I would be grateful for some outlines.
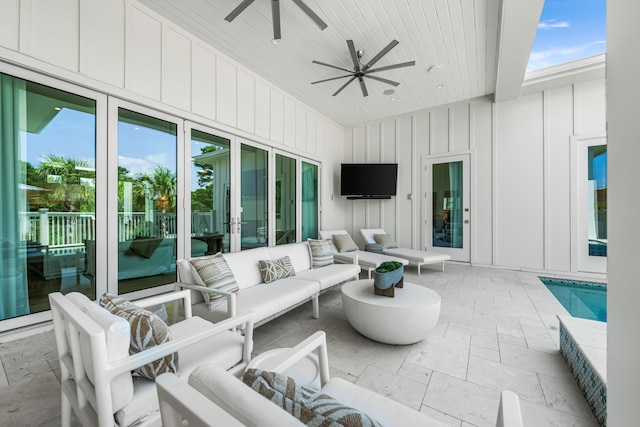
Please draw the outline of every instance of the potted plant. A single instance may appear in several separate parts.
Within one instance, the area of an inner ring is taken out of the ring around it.
[[[380,264],[375,270],[373,275],[374,277],[374,287],[381,290],[386,290],[395,286],[402,287],[404,267],[402,263],[397,261],[388,261]]]

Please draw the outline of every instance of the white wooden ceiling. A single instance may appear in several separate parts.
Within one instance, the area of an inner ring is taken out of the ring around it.
[[[223,20],[242,0],[140,0],[140,2],[280,87],[338,123],[347,126],[495,93],[500,84],[498,69],[507,70],[511,90],[505,89],[501,98],[507,99],[518,95],[544,0],[531,1],[536,5],[518,13],[517,0],[304,0],[329,26],[322,32],[308,16],[290,0],[280,0],[282,40],[278,45],[272,44],[271,0],[256,0],[231,23]],[[350,69],[353,65],[346,42],[352,38],[356,49],[365,51],[361,62],[366,62],[394,39],[401,42],[375,65],[380,66],[415,60],[416,66],[381,72],[376,75],[401,83],[396,87],[366,78],[369,96],[364,98],[357,80],[336,96],[331,96],[347,79],[311,85],[315,81],[346,74],[341,71],[311,63],[315,60]],[[508,42],[510,52],[525,49],[520,55],[500,55],[500,48]],[[386,89],[395,89],[394,95],[382,94]]]

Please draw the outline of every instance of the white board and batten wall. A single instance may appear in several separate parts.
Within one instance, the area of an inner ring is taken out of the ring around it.
[[[171,114],[324,163],[326,155],[341,157],[343,152],[343,128],[276,86],[217,51],[205,43],[139,3],[119,0],[98,1],[82,0],[58,0],[54,2],[30,0],[3,0],[0,16],[0,66],[3,61],[87,87],[94,90]],[[330,200],[333,177],[323,174],[323,200]],[[329,202],[326,211],[331,214],[332,207]]]
[[[424,227],[431,227],[431,220],[426,218],[424,198],[432,193],[423,186],[422,171],[424,159],[469,153],[471,158],[470,209],[471,231],[471,263],[519,269],[571,272],[571,174],[570,145],[572,136],[605,133],[605,94],[604,77],[526,94],[515,100],[496,104],[486,98],[356,126],[345,130],[346,162],[399,163],[397,195],[390,200],[374,201],[344,201],[347,223],[345,227],[359,240],[359,228],[383,228],[393,235],[401,246],[423,249],[426,245]],[[333,188],[339,195],[339,183]]]

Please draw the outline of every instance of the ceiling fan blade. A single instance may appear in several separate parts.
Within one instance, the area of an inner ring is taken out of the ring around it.
[[[243,0],[240,5],[239,5],[228,15],[224,18],[226,21],[230,22],[232,21],[242,12],[250,5],[255,1],[253,0]]]
[[[281,32],[280,11],[280,7],[279,0],[271,0],[273,26],[274,40],[281,40]]]
[[[363,78],[361,77],[359,77],[359,80],[362,91],[364,97],[366,97],[368,96],[368,92],[366,86],[366,85]]]
[[[384,56],[393,48],[400,43],[396,40],[392,40],[392,41],[368,62],[363,68],[363,70],[367,70]]]
[[[400,83],[390,80],[374,76],[371,76],[367,74],[366,73],[364,77],[370,78],[396,87],[399,86]]]
[[[347,77],[351,77],[353,75],[351,74],[347,75],[346,75],[335,77],[322,80],[313,82],[311,82],[311,84],[315,84],[325,82],[339,79]]]
[[[350,53],[354,66],[354,70],[356,71],[360,71],[360,63],[358,58],[357,55],[353,41],[354,40],[347,40],[347,42]]]
[[[313,63],[329,67],[334,68],[339,70],[344,71],[351,73],[354,71],[344,68],[321,62],[319,61],[313,60],[312,63]]]
[[[321,30],[323,30],[327,28],[327,24],[312,10],[301,0],[293,0],[294,3],[300,8],[312,19]]]
[[[353,76],[352,78],[348,80],[345,84],[338,89],[332,96],[336,96],[338,94],[357,77]]]
[[[415,61],[411,61],[407,62],[391,65],[376,68],[367,70],[367,73],[371,73],[388,70],[400,68],[413,66],[415,65]]]

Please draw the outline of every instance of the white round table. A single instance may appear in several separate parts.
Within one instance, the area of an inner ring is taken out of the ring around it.
[[[436,326],[439,316],[441,304],[441,299],[438,293],[425,287],[410,283],[404,282],[404,288],[395,288],[395,298],[374,295],[373,279],[348,282],[342,286],[342,299],[344,311],[348,321],[359,333],[373,340],[388,344],[402,345],[414,343],[423,340],[429,331]]]

